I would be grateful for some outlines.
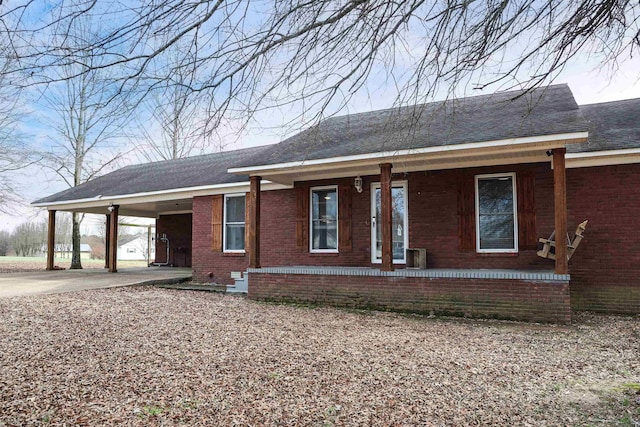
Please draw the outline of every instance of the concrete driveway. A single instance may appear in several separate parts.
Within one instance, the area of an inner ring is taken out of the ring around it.
[[[65,270],[10,273],[0,274],[0,297],[7,297],[42,294],[48,294],[68,292],[83,290],[127,286],[137,284],[161,283],[166,284],[189,280],[192,274],[191,268],[143,267],[141,268],[128,268],[120,270],[116,273],[109,273],[104,269]]]

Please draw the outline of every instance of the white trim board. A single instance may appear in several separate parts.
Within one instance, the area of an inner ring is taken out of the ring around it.
[[[625,149],[601,151],[577,153],[568,153],[565,155],[566,163],[566,168],[570,168],[591,167],[640,163],[640,148],[634,148],[630,149]]]
[[[32,206],[37,207],[55,208],[61,210],[103,207],[107,207],[111,204],[116,205],[125,205],[154,202],[169,201],[183,199],[192,199],[192,197],[232,193],[249,192],[249,182],[240,182],[238,183],[232,183],[174,189],[135,193],[124,195],[102,196],[98,196],[91,198],[58,201],[54,202],[32,203]],[[293,188],[292,186],[284,185],[265,180],[261,185],[261,190],[267,191]]]

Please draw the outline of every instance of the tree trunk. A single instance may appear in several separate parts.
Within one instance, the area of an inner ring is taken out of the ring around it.
[[[80,242],[81,244],[80,225],[80,221],[79,214],[74,212],[72,216],[72,257],[70,269],[82,269],[81,261]]]

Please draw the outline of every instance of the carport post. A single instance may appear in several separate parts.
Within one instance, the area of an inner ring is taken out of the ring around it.
[[[109,272],[113,273],[117,272],[117,256],[118,216],[118,205],[114,205],[109,207],[110,212],[109,247]]]
[[[105,246],[105,268],[110,268],[110,259],[109,255],[110,251],[110,214],[106,214]]]
[[[55,241],[55,218],[56,210],[50,210],[49,213],[48,231],[47,248],[47,261],[46,270],[54,270]]]

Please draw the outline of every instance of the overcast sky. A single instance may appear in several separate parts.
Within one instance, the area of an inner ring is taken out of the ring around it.
[[[568,83],[579,105],[635,98],[640,98],[640,85],[639,79],[640,62],[637,58],[621,63],[619,69],[614,72],[608,69],[599,68],[597,63],[591,63],[587,60],[577,60],[552,83]],[[240,137],[228,137],[224,142],[225,150],[235,149],[278,142],[296,130],[283,124],[288,120],[286,113],[273,111],[257,116],[258,122]],[[20,178],[23,185],[22,194],[28,203],[40,198],[65,189],[65,185],[51,173],[39,166],[33,166],[24,170]],[[395,95],[389,91],[393,89],[383,87],[370,92],[369,96],[359,96],[354,98],[340,114],[354,113],[392,107]],[[0,230],[11,230],[22,222],[45,217],[43,210],[27,207],[16,209],[13,215],[0,214]],[[46,146],[50,142],[41,130],[33,129],[31,133],[37,144]],[[88,216],[84,233],[88,232],[104,219],[99,215],[95,220]],[[132,156],[127,162],[139,163],[140,159]],[[465,95],[476,95],[482,93],[472,92]],[[464,96],[462,92],[456,96]]]

